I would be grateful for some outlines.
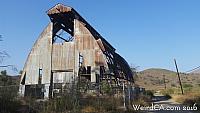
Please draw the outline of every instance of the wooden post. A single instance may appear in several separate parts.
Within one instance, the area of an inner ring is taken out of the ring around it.
[[[165,87],[165,91],[166,90],[166,86],[165,75],[163,75],[163,79]]]
[[[131,84],[129,80],[128,83],[128,94],[129,98],[128,103],[129,101],[129,106],[131,106]]]
[[[184,94],[183,91],[182,85],[179,73],[178,67],[176,61],[176,59],[174,59],[175,66],[176,68],[177,74],[179,81],[181,89],[182,95]]]
[[[52,32],[51,43],[51,49],[50,53],[51,51],[50,55],[51,53],[50,60],[51,58],[50,66],[51,70],[49,71],[51,71],[50,80],[49,93],[49,98],[52,99],[53,97],[53,74],[52,70],[53,64],[52,62],[53,58],[53,49],[54,39],[53,34],[54,36],[54,32]],[[53,28],[54,29],[54,22],[52,26]],[[53,30],[53,31],[54,31],[55,30]]]
[[[126,108],[126,100],[125,97],[126,99],[125,88],[125,84],[123,80],[123,102],[125,103],[123,103],[125,110]]]

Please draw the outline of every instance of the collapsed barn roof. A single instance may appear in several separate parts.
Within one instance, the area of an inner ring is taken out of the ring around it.
[[[116,49],[100,35],[85,19],[77,13],[78,12],[71,7],[62,5],[63,4],[57,4],[57,5],[48,10],[47,13],[50,19],[55,25],[53,26],[56,26],[54,30],[55,33],[59,31],[59,29],[63,29],[67,32],[72,36],[74,35],[74,19],[77,19],[83,23],[84,25],[90,32],[94,37],[97,41],[98,40],[100,39],[103,45],[103,47],[100,43],[99,45],[106,55],[107,52],[110,52],[114,58],[115,59],[114,61],[115,63],[113,64],[118,64],[120,69],[125,73],[125,77],[128,80],[134,81],[133,80],[133,74],[128,64],[125,59],[115,52]],[[120,74],[115,73],[116,75],[115,77],[119,75]],[[124,78],[124,77],[120,77],[123,78]]]
[[[74,19],[77,19],[82,22],[85,26],[92,34],[96,40],[101,39],[105,47],[112,51],[115,51],[115,48],[104,39],[90,24],[82,17],[71,7],[62,5],[63,4],[57,4],[56,6],[47,11],[48,16],[49,16],[51,21],[54,22],[56,22],[56,26],[58,26],[58,28],[58,29],[54,31],[56,32],[60,29],[59,28],[62,28],[67,32],[73,36],[74,27],[73,23]]]
[[[29,54],[25,64],[23,70],[20,83],[20,94],[25,95],[36,95],[44,96],[46,98],[51,98],[55,87],[52,87],[56,84],[63,84],[58,88],[62,89],[62,85],[70,84],[75,81],[77,81],[77,78],[84,77],[92,83],[98,85],[101,81],[106,80],[111,82],[116,85],[119,85],[119,83],[125,81],[129,81],[134,82],[133,78],[133,74],[128,64],[125,59],[115,52],[115,48],[104,39],[91,25],[72,8],[61,4],[57,4],[56,6],[47,11],[47,13],[51,21],[48,25],[43,31],[33,46]],[[35,91],[34,87],[38,88],[37,93],[33,92]]]

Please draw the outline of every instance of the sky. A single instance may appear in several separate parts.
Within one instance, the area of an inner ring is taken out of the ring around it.
[[[3,37],[3,41],[0,44],[1,51],[6,50],[10,57],[4,60],[4,62],[0,65],[9,64],[15,65],[20,70],[22,69],[29,53],[34,43],[40,34],[50,21],[49,17],[47,16],[46,11],[58,3],[73,7],[76,11],[92,25],[109,43],[115,47],[117,52],[127,60],[129,64],[138,68],[138,70],[142,70],[150,68],[162,68],[171,70],[175,70],[173,59],[176,58],[180,71],[184,72],[200,65],[200,11],[200,0],[97,0],[32,0],[0,0],[0,33]]]

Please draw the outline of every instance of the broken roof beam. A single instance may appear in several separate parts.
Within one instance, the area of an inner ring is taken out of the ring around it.
[[[63,13],[70,12],[72,8],[68,6],[65,6],[61,4],[58,4],[56,5],[47,11],[48,16],[49,15]]]
[[[57,4],[57,5],[53,7],[49,10],[47,12],[48,16],[50,17],[51,21],[56,21],[67,20],[71,21],[64,24],[69,24],[74,21],[73,20],[73,19],[77,19],[85,24],[85,27],[89,30],[96,40],[98,40],[100,38],[102,41],[105,47],[106,48],[110,51],[115,51],[115,48],[104,39],[90,24],[82,17],[72,8],[68,6],[65,6],[61,4]],[[64,17],[61,15],[65,15]],[[61,16],[63,17],[60,17]]]

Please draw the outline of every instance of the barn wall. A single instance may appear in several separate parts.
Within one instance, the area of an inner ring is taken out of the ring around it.
[[[91,82],[96,82],[96,74],[99,74],[99,66],[103,66],[107,67],[106,59],[96,40],[95,39],[88,29],[83,25],[85,24],[79,21],[80,20],[75,19],[74,23],[75,27],[74,32],[75,42],[76,54],[80,53],[83,57],[84,60],[83,65],[86,66],[91,66]],[[77,54],[76,56],[78,56]],[[77,61],[76,62],[77,64]]]
[[[74,61],[75,59],[74,54],[75,56],[74,51],[74,42],[65,42],[63,43],[54,43],[53,46],[52,63],[53,79],[53,83],[72,83],[74,75],[73,77],[74,72],[73,74],[74,68]]]
[[[25,67],[23,71],[23,75],[27,74],[26,75],[25,85],[26,84],[38,84],[39,73],[39,69],[42,69],[42,84],[49,84],[50,82],[51,70],[51,50],[52,52],[52,71],[59,70],[63,71],[72,70],[74,75],[78,75],[79,63],[79,53],[82,55],[84,60],[83,65],[86,66],[91,66],[91,70],[92,74],[91,79],[92,82],[96,82],[96,76],[99,72],[99,66],[103,66],[108,67],[106,61],[106,59],[102,51],[103,46],[101,40],[95,40],[95,39],[88,29],[85,27],[83,23],[76,19],[75,18],[74,25],[74,36],[75,40],[72,42],[57,43],[52,46],[52,23],[50,23],[47,27],[42,33],[34,45],[32,49],[26,62]]]
[[[52,70],[61,70],[65,71],[69,70],[73,70],[74,66],[74,42],[66,42],[62,43],[57,43],[53,44],[53,48],[52,61]]]
[[[28,57],[22,73],[21,80],[20,88],[19,90],[20,94],[24,95],[26,87],[31,85],[38,84],[39,78],[39,72],[41,72],[42,78],[41,84],[43,84],[44,92],[44,97],[46,98],[51,97],[52,89],[57,83],[70,83],[78,76],[79,66],[79,55],[83,56],[83,66],[88,67],[86,66],[91,66],[91,82],[96,82],[96,75],[100,75],[100,66],[104,66],[106,71],[106,72],[110,72],[107,63],[107,59],[103,52],[115,51],[115,49],[91,27],[76,11],[69,7],[65,7],[61,5],[57,5],[57,6],[49,10],[48,14],[52,22],[48,26],[43,31],[34,45]],[[70,42],[56,43],[58,42],[52,43],[53,34],[53,30],[55,32],[60,29],[63,29],[73,36],[74,40]],[[128,64],[122,57],[115,53],[113,59],[115,63],[113,65],[117,64],[121,64],[122,69],[126,70],[129,68]],[[127,71],[123,71],[126,75],[130,75],[130,69]],[[58,14],[62,12],[65,13],[64,17]],[[58,21],[59,24],[54,24],[54,27],[52,23]],[[55,84],[49,83],[53,81]],[[52,75],[53,75],[52,80],[50,80]],[[74,21],[71,19],[75,17]],[[25,84],[23,82],[25,77]]]
[[[53,74],[53,83],[72,83],[74,79],[73,80],[74,75],[73,77],[73,72],[56,72],[54,73]]]
[[[42,84],[46,84],[50,83],[51,67],[51,61],[52,39],[52,31],[53,25],[54,24],[50,23],[41,34],[36,42],[33,47],[27,59],[24,69],[23,68],[22,78],[26,75],[25,81],[25,85],[32,84],[38,84],[39,73],[39,69],[42,69]]]

